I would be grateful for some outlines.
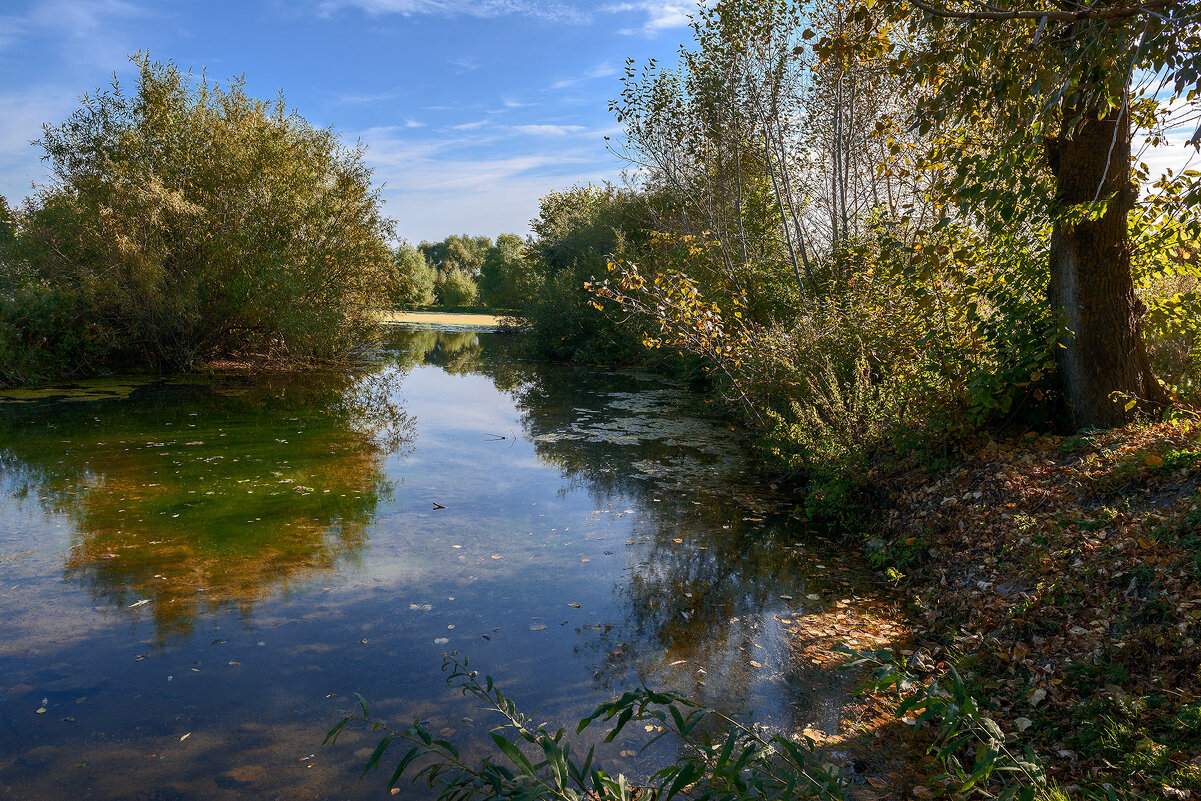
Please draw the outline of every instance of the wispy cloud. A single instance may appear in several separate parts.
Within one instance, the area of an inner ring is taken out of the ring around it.
[[[374,16],[397,14],[404,16],[436,16],[441,17],[470,16],[487,18],[511,15],[523,16],[541,21],[578,24],[590,22],[593,16],[589,13],[560,0],[322,0],[318,7],[320,14],[330,15],[346,8],[355,8]]]
[[[570,133],[574,133],[585,130],[584,126],[572,125],[534,124],[512,126],[513,130],[525,134],[535,136],[564,136]]]
[[[123,23],[156,17],[159,12],[141,3],[130,0],[34,0],[24,13],[0,15],[0,53],[35,38],[43,39],[64,50],[72,59],[108,67],[123,61],[130,47],[118,34],[118,27]]]
[[[339,95],[336,99],[337,103],[349,105],[359,105],[391,101],[397,99],[406,93],[398,90],[384,92],[364,94],[347,93]]]
[[[473,56],[463,56],[449,59],[448,63],[455,68],[460,73],[472,71],[478,69],[480,65],[479,61]]]
[[[497,156],[498,142],[506,137],[520,143],[516,128],[482,131],[467,130],[457,135],[443,134],[416,139],[403,128],[391,126],[368,129],[356,135],[368,145],[367,160],[375,171],[375,180],[383,183],[389,214],[398,220],[400,232],[411,241],[436,240],[465,227],[479,233],[524,232],[537,212],[539,199],[548,192],[581,181],[615,180],[618,173],[601,149],[582,144],[574,137],[563,139],[558,147],[546,141]],[[534,126],[544,127],[583,130],[582,126]]]
[[[556,90],[574,87],[589,81],[613,76],[617,74],[617,70],[612,64],[604,63],[595,66],[576,77],[557,81],[550,85],[550,89]]]
[[[486,120],[477,120],[449,126],[452,130],[465,131],[475,130],[487,125],[488,121]]]
[[[28,192],[31,184],[43,182],[48,178],[47,168],[40,160],[43,151],[30,144],[41,137],[43,124],[62,121],[77,104],[77,96],[69,89],[53,86],[36,86],[15,93],[0,92],[0,120],[4,121],[0,128],[0,193],[16,204]]]

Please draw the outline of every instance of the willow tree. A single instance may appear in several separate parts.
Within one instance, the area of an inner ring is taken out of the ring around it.
[[[176,370],[203,359],[268,356],[275,359],[320,360],[343,357],[375,323],[375,309],[385,301],[390,254],[385,241],[392,232],[360,147],[346,147],[332,130],[312,126],[280,99],[265,101],[248,96],[241,78],[221,86],[140,54],[132,57],[138,75],[132,93],[118,83],[83,98],[80,107],[61,124],[45,126],[40,143],[53,176],[22,212],[21,252],[41,287],[77,300],[62,329],[84,329],[107,353],[87,355],[107,364],[63,366],[63,371],[127,365]]]
[[[857,24],[854,36],[824,40],[818,50],[834,55],[847,48],[889,60],[898,74],[910,75],[918,85],[915,124],[923,133],[955,130],[931,162],[956,169],[949,189],[996,233],[1021,224],[1048,226],[1049,303],[1062,317],[1065,331],[1057,349],[1063,392],[1077,427],[1120,425],[1138,407],[1153,409],[1169,399],[1152,373],[1141,332],[1145,308],[1136,295],[1131,266],[1133,249],[1128,219],[1141,198],[1131,140],[1138,129],[1155,136],[1171,114],[1191,114],[1196,97],[1201,45],[1197,0],[1106,0],[1044,4],[1031,0],[863,0],[852,16]],[[1182,203],[1178,214],[1192,217],[1191,205]]]

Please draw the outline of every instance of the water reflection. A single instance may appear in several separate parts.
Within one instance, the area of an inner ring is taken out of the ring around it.
[[[796,541],[807,535],[787,504],[748,464],[740,431],[706,413],[705,404],[675,382],[643,373],[574,368],[521,359],[521,340],[501,335],[397,331],[392,346],[423,364],[438,366],[450,373],[485,375],[515,399],[522,430],[540,461],[558,470],[565,480],[562,492],[585,491],[595,508],[590,520],[638,511],[624,550],[626,565],[612,589],[620,614],[579,626],[577,652],[590,661],[595,688],[609,692],[638,679],[670,688],[729,711],[744,711],[757,704],[762,712],[807,715],[804,725],[829,711],[815,709],[844,691],[837,682],[809,665],[794,663],[781,648],[778,615],[825,605],[817,600],[846,589],[845,572],[837,574],[817,561],[837,562],[834,553],[817,560]],[[766,675],[769,684],[789,688],[788,711],[762,687]],[[613,508],[612,499],[621,497],[632,509]]]
[[[0,783],[30,798],[92,798],[378,797],[382,780],[357,775],[374,742],[349,740],[323,750],[319,740],[357,690],[389,721],[424,720],[474,754],[490,744],[486,722],[469,702],[445,691],[439,654],[456,648],[544,719],[571,724],[613,693],[640,681],[683,692],[728,712],[753,708],[777,727],[805,726],[843,698],[842,690],[782,649],[777,617],[820,608],[839,586],[824,574],[838,563],[795,545],[802,536],[785,505],[747,467],[738,433],[706,416],[683,387],[655,376],[540,363],[523,358],[521,336],[473,331],[392,331],[369,351],[371,367],[358,375],[92,387],[76,402],[0,403],[0,715]],[[646,734],[640,728],[597,750],[610,769],[636,775],[663,753],[624,759]]]
[[[20,503],[39,505],[47,515],[66,516],[74,532],[62,566],[65,577],[86,587],[96,603],[132,616],[151,611],[159,641],[190,633],[200,616],[232,608],[248,618],[255,603],[354,558],[365,543],[376,507],[392,490],[382,460],[411,446],[413,421],[394,398],[400,372],[384,370],[355,376],[312,375],[303,380],[226,380],[214,383],[151,385],[135,390],[131,402],[59,403],[48,418],[46,406],[6,405],[0,411],[0,469],[11,496]]]

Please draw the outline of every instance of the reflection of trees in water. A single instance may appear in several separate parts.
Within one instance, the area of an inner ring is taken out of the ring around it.
[[[655,686],[668,687],[727,710],[749,696],[756,672],[747,663],[767,659],[757,645],[769,609],[776,605],[783,587],[794,587],[800,567],[778,540],[790,532],[786,519],[774,527],[757,519],[774,505],[762,485],[753,484],[755,477],[692,448],[650,439],[630,445],[594,438],[557,438],[578,422],[584,408],[600,422],[632,413],[605,409],[613,394],[663,387],[662,381],[649,377],[520,360],[517,338],[421,332],[402,342],[426,364],[435,364],[451,372],[490,376],[498,388],[512,393],[520,411],[522,428],[542,462],[556,466],[571,487],[586,491],[598,510],[617,497],[638,509],[634,544],[627,547],[631,562],[615,590],[625,611],[622,618],[581,631],[581,652],[592,655],[597,685],[611,690],[653,669]],[[714,464],[719,472],[709,482],[683,492],[662,486],[635,465],[640,462],[667,463],[682,456]]]
[[[483,375],[489,377],[501,391],[511,391],[527,382],[540,364],[524,358],[524,347],[521,336],[513,333],[437,330],[410,330],[396,326],[386,329],[383,345],[391,350],[395,366],[405,370],[422,365],[436,366],[453,375]],[[540,365],[545,369],[554,366]]]
[[[47,511],[68,516],[76,533],[64,566],[66,575],[88,587],[98,602],[123,608],[148,600],[161,638],[189,632],[200,614],[231,606],[247,613],[256,601],[327,571],[362,548],[378,502],[391,491],[383,467],[383,458],[410,446],[414,421],[392,399],[403,372],[379,370],[354,376],[314,374],[147,388],[122,401],[7,407],[0,416],[0,466],[14,498],[36,499]]]

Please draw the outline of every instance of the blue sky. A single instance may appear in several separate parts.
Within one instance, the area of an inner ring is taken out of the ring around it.
[[[679,45],[690,38],[687,21],[692,0],[243,0],[0,0],[0,192],[15,204],[46,177],[38,149],[29,145],[45,122],[61,122],[76,106],[80,95],[108,83],[112,73],[131,80],[127,55],[142,49],[218,79],[245,73],[251,94],[269,98],[282,88],[290,105],[315,124],[333,127],[349,140],[362,139],[400,234],[411,241],[440,239],[451,233],[526,233],[541,194],[579,182],[620,179],[621,164],[605,150],[603,136],[617,131],[606,105],[620,91],[619,76],[626,58],[672,60]]]
[[[252,94],[269,98],[282,88],[290,104],[313,123],[334,128],[349,140],[362,139],[399,234],[413,242],[441,239],[452,233],[526,233],[542,194],[580,182],[620,179],[621,164],[606,151],[603,137],[619,130],[606,107],[621,89],[618,78],[627,57],[672,62],[679,45],[692,37],[687,22],[695,0],[0,0],[0,192],[15,204],[46,176],[34,146],[43,123],[61,121],[73,110],[80,95],[107,83],[112,73],[131,78],[127,55],[142,49],[220,80],[244,73]],[[1182,143],[1173,149],[1143,154],[1155,172],[1185,161]],[[1177,144],[1192,135],[1192,125],[1172,132]]]

